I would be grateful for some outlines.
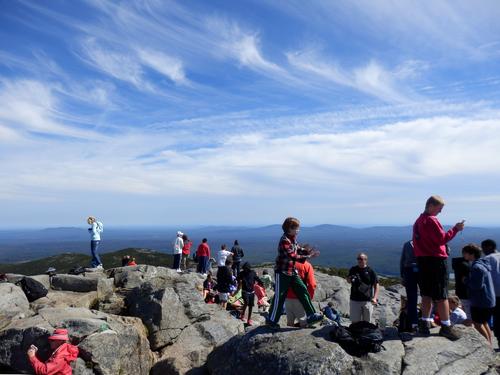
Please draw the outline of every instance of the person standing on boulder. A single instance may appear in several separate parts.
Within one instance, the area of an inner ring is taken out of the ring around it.
[[[297,260],[310,258],[314,253],[299,246],[296,239],[300,230],[300,220],[289,216],[282,224],[283,234],[279,242],[278,249],[278,254],[275,265],[275,294],[271,304],[268,317],[265,322],[269,327],[274,329],[279,328],[278,322],[282,312],[288,289],[292,288],[303,307],[307,316],[307,323],[310,324],[323,320],[322,314],[316,312],[313,305],[306,286],[297,273],[295,266]]]
[[[490,267],[490,272],[494,287],[495,291],[496,300],[493,315],[493,331],[496,338],[500,343],[500,253],[496,249],[497,246],[495,241],[491,239],[489,239],[482,241],[481,246],[484,256],[484,260],[488,262]]]
[[[183,237],[183,233],[180,231],[178,231],[176,237],[174,244],[173,251],[174,257],[173,264],[172,268],[176,270],[178,273],[182,272],[180,268],[181,257],[182,255],[182,251],[184,244],[182,237]]]
[[[44,363],[39,360],[36,356],[37,348],[33,345],[31,345],[27,352],[28,357],[36,375],[70,375],[73,373],[71,365],[77,358],[80,350],[75,346],[68,343],[69,339],[67,329],[56,329],[52,335],[48,338],[50,347],[52,351],[50,358]]]
[[[438,334],[453,341],[459,339],[460,335],[451,324],[449,314],[448,291],[448,253],[446,244],[464,229],[464,221],[458,223],[451,229],[445,232],[437,217],[442,210],[445,204],[444,200],[438,196],[432,196],[426,201],[425,210],[417,219],[413,227],[413,245],[419,271],[418,279],[422,300],[422,316],[418,328],[421,334],[427,336],[430,332],[432,301],[436,302],[437,311],[441,320],[441,328]]]
[[[185,272],[187,269],[187,259],[189,258],[192,244],[192,241],[190,241],[187,235],[183,234],[182,238],[183,242],[182,253],[182,267]]]
[[[208,244],[208,240],[205,238],[203,238],[202,243],[198,246],[196,254],[198,261],[198,266],[197,271],[203,275],[205,277],[208,271],[208,262],[210,258],[210,248]]]
[[[237,277],[240,271],[240,266],[242,259],[244,256],[244,252],[242,248],[240,246],[238,240],[235,240],[233,246],[231,250],[233,263],[232,268],[234,276]]]
[[[227,258],[232,256],[233,253],[232,252],[227,250],[227,248],[225,244],[221,245],[221,250],[219,250],[217,257],[217,266],[220,267],[225,266],[225,263]],[[234,275],[234,270],[233,273]]]
[[[293,327],[295,326],[295,322],[297,321],[301,327],[307,327],[306,318],[306,313],[302,305],[298,299],[292,288],[289,288],[287,294],[285,302],[285,308],[287,319],[287,325]],[[299,276],[305,284],[311,300],[314,298],[314,294],[317,284],[314,275],[314,270],[311,264],[305,259],[303,260],[299,260],[295,263],[295,267]]]
[[[378,304],[379,285],[378,278],[375,272],[368,265],[368,255],[362,252],[357,255],[357,265],[352,267],[349,271],[348,277],[346,278],[347,282],[351,284],[350,303],[350,318],[353,323],[361,321],[371,322],[373,313],[373,306]]]
[[[241,288],[242,292],[242,296],[244,303],[240,315],[240,319],[244,322],[246,322],[248,326],[253,326],[252,316],[252,312],[255,302],[255,297],[254,284],[257,283],[262,284],[262,282],[254,270],[252,270],[250,265],[248,262],[244,262],[241,273],[237,276],[238,284],[238,288],[235,293],[236,295]],[[248,306],[248,318],[249,319],[245,320],[245,311]]]
[[[400,260],[400,273],[402,281],[406,291],[407,301],[406,309],[409,322],[411,325],[412,332],[415,332],[418,326],[418,311],[417,307],[418,295],[418,287],[417,283],[418,275],[418,268],[414,254],[413,241],[409,241],[404,244]]]
[[[90,234],[91,238],[91,255],[92,253],[91,267],[98,269],[103,269],[102,263],[98,253],[98,250],[101,239],[101,234],[103,231],[103,224],[94,217],[89,215],[87,222],[91,227],[87,229]]]

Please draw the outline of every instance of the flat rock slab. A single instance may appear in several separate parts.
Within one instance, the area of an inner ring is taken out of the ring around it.
[[[61,290],[79,292],[84,293],[93,291],[97,291],[98,278],[88,277],[77,275],[69,275],[63,274],[54,276],[51,281],[53,289],[57,290]]]

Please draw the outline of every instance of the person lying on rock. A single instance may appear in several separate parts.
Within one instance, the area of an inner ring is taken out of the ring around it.
[[[312,324],[323,319],[322,313],[316,313],[306,286],[297,273],[295,266],[297,260],[310,258],[316,254],[314,250],[308,251],[298,245],[297,238],[300,228],[300,221],[292,217],[285,218],[282,228],[284,233],[280,240],[278,248],[278,254],[275,265],[275,294],[269,311],[269,315],[266,321],[267,326],[273,329],[279,328],[278,322],[282,312],[288,289],[292,288],[303,307],[307,316],[307,323]]]
[[[49,359],[45,363],[41,362],[36,356],[37,346],[31,345],[27,352],[28,357],[36,375],[72,375],[73,372],[70,364],[77,359],[79,351],[78,347],[69,344],[69,338],[67,329],[55,329],[53,334],[48,339],[52,353]]]

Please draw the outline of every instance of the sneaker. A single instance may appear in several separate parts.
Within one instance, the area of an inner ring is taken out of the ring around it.
[[[419,320],[418,325],[418,333],[423,336],[429,336],[430,334],[429,322],[423,320]]]
[[[176,272],[181,273],[182,273],[182,270],[181,269],[177,269]]]
[[[100,264],[94,268],[97,270],[102,270],[105,268],[103,268],[102,264]]]
[[[439,333],[439,335],[449,339],[449,340],[454,341],[458,340],[461,336],[461,335],[457,330],[457,329],[451,326],[445,326],[443,325],[440,330]]]
[[[323,315],[320,313],[313,313],[307,317],[307,323],[309,324],[313,324],[319,322],[323,320]]]

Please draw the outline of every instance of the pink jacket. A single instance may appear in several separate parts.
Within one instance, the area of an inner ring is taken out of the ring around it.
[[[413,239],[414,253],[416,257],[429,256],[434,257],[445,258],[449,257],[446,251],[446,243],[453,239],[458,232],[455,227],[445,232],[442,226],[436,216],[431,216],[423,212],[416,221],[413,227]]]
[[[46,363],[42,363],[36,356],[29,358],[36,375],[72,375],[72,370],[70,363],[77,359],[79,351],[78,347],[72,345],[68,343],[64,343],[56,349]]]

